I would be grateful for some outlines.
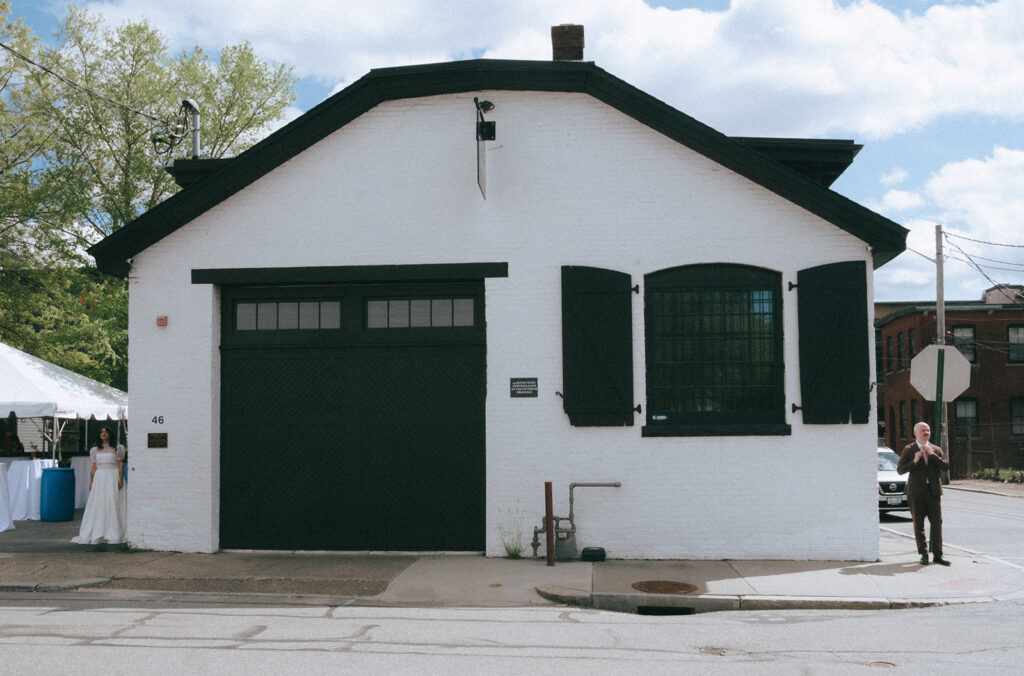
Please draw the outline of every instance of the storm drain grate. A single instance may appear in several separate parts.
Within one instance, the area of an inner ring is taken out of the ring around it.
[[[650,606],[638,605],[636,611],[638,615],[665,616],[688,615],[692,615],[696,613],[696,609],[688,607],[660,606]]]
[[[688,594],[696,591],[697,587],[691,584],[675,581],[655,580],[649,581],[641,581],[633,583],[632,587],[637,590],[645,593],[656,594]]]

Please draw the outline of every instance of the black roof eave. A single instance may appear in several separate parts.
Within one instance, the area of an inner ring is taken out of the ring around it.
[[[847,199],[737,141],[731,139],[588,62],[491,60],[484,59],[374,70],[225,164],[222,168],[171,197],[88,249],[101,271],[124,277],[128,272],[131,258],[242,189],[383,101],[484,90],[583,92],[588,94],[716,162],[744,176],[870,244],[876,269],[903,251],[907,232],[903,227]]]

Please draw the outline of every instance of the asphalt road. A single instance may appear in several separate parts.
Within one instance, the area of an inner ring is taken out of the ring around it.
[[[285,608],[219,607],[147,609],[113,607],[81,609],[55,602],[40,607],[0,608],[0,647],[3,673],[59,674],[218,674],[364,673],[411,674],[677,674],[681,673],[830,674],[876,673],[875,666],[906,674],[1018,674],[1024,658],[1024,602],[1019,601],[894,611],[761,611],[711,613],[689,616],[657,617],[568,608],[456,609],[333,607]]]
[[[43,674],[266,674],[315,673],[473,674],[718,673],[792,674],[797,673],[858,674],[887,670],[891,673],[1018,674],[1024,659],[1024,600],[893,611],[753,611],[662,617],[556,607],[495,609],[316,606],[267,607],[242,603],[240,597],[223,597],[210,604],[167,604],[158,599],[90,600],[87,594],[21,594],[18,602],[0,597],[0,672]],[[1024,499],[951,491],[943,498],[947,545],[989,554],[1024,567]],[[909,514],[883,515],[879,528],[888,534],[910,535]]]
[[[958,490],[946,489],[942,498],[943,512],[943,540],[947,547],[957,547],[995,557],[1024,567],[1024,497],[1011,497]],[[909,512],[893,512],[881,516],[879,525],[912,538],[912,525]]]

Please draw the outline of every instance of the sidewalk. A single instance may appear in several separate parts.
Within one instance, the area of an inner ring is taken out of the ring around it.
[[[986,480],[959,479],[951,482],[946,488],[957,490],[963,490],[967,491],[1024,498],[1024,483],[999,482]]]
[[[997,601],[1024,597],[1024,566],[949,547],[945,553],[953,566],[920,565],[913,540],[881,526],[879,562],[766,561],[653,561],[559,562],[549,568],[544,561],[496,559],[473,555],[398,555],[273,552],[226,552],[210,554],[141,551],[122,553],[115,547],[83,547],[68,542],[77,533],[81,512],[74,521],[58,523],[18,521],[15,530],[0,533],[0,594],[54,592],[125,601],[142,599],[178,602],[219,600],[225,603],[317,605],[368,605],[450,607],[508,607],[557,604],[650,614],[763,609],[880,609]],[[1024,497],[1024,485],[957,481],[950,489],[996,492]]]

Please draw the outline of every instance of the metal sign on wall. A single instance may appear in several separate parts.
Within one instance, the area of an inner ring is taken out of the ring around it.
[[[531,378],[510,378],[510,396],[513,398],[538,397],[538,379],[535,377]]]

